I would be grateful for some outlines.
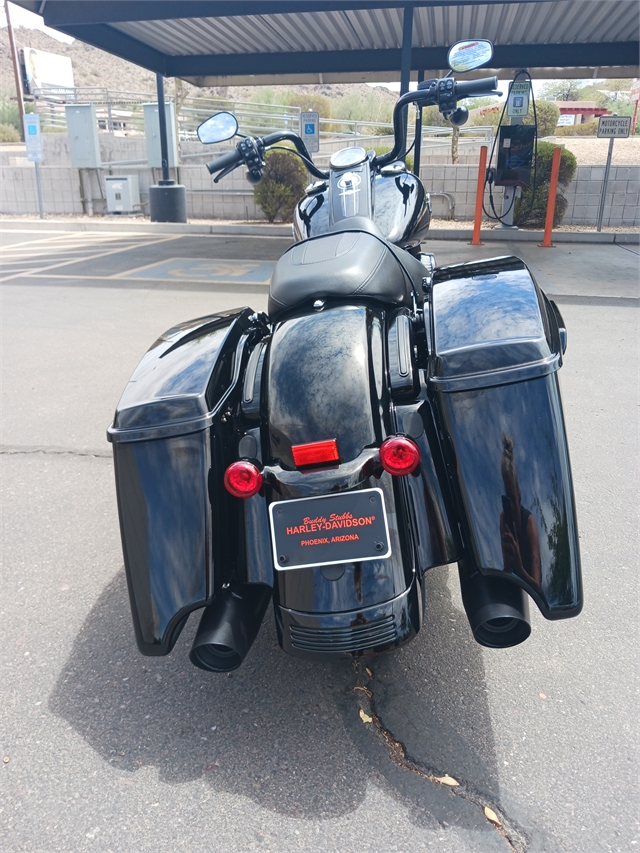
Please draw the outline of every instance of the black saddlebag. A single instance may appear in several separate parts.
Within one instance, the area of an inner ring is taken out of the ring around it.
[[[578,615],[583,604],[578,536],[568,449],[557,372],[561,364],[567,334],[557,307],[546,298],[521,260],[510,257],[441,268],[435,272],[431,302],[429,383],[459,504],[465,553],[483,574],[506,577],[529,592],[546,618],[555,619]]]
[[[149,655],[168,655],[191,611],[209,603],[223,581],[216,560],[220,552],[217,539],[226,541],[230,552],[236,550],[231,529],[224,527],[229,515],[224,505],[216,506],[215,518],[224,534],[212,527],[212,502],[224,503],[226,493],[211,483],[222,481],[225,448],[233,444],[225,433],[227,407],[240,392],[251,327],[250,308],[204,317],[172,328],[154,343],[137,367],[120,400],[107,438],[112,441],[122,543],[135,633],[140,652]],[[213,469],[221,476],[211,477]]]

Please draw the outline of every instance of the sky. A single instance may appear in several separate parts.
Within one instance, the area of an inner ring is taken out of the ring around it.
[[[43,31],[52,37],[62,42],[71,43],[74,39],[51,28],[44,26],[43,19],[39,16],[11,3],[9,11],[13,28],[23,27],[33,29],[38,29]],[[6,27],[6,18],[4,4],[0,8],[0,28]]]

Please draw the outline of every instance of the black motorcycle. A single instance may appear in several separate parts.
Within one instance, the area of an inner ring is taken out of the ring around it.
[[[294,212],[295,243],[277,263],[270,285],[268,315],[246,308],[211,315],[175,326],[154,342],[128,383],[107,434],[113,446],[123,551],[137,644],[144,655],[168,655],[192,611],[205,608],[189,657],[200,668],[220,673],[239,667],[255,639],[272,595],[279,643],[284,650],[299,657],[368,656],[398,648],[416,636],[423,620],[426,570],[457,561],[464,605],[476,641],[493,649],[516,645],[530,636],[529,596],[548,620],[577,616],[582,606],[580,560],[570,467],[557,374],[566,344],[566,330],[557,306],[545,296],[522,261],[512,256],[442,267],[419,249],[429,227],[430,209],[422,184],[404,165],[407,104],[434,105],[457,125],[467,117],[458,100],[495,93],[497,77],[459,82],[449,75],[401,96],[394,111],[395,147],[383,157],[355,146],[332,155],[328,174],[315,167],[301,137],[289,131],[240,140],[235,149],[207,165],[219,178],[243,164],[252,183],[261,179],[267,149],[287,139],[315,178]],[[449,62],[453,72],[470,70],[490,61],[492,45],[479,41],[453,45]],[[220,112],[199,128],[201,141],[220,142],[237,134],[235,117]]]

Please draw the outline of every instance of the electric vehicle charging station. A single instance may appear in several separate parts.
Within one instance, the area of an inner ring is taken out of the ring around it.
[[[503,203],[501,221],[497,227],[514,228],[515,199],[520,196],[521,188],[530,185],[537,129],[535,125],[523,125],[522,121],[528,115],[530,98],[531,84],[529,79],[522,81],[516,79],[510,83],[506,109],[507,115],[510,119],[510,126],[499,126],[498,150],[494,184],[504,187]]]

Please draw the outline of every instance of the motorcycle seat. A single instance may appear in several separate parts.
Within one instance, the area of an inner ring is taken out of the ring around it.
[[[278,261],[271,279],[268,308],[271,319],[312,299],[341,298],[367,298],[398,306],[412,307],[412,290],[418,302],[422,302],[422,281],[425,271],[419,261],[387,241],[374,223],[364,217],[352,217],[337,224],[329,233],[303,241],[292,246]]]

